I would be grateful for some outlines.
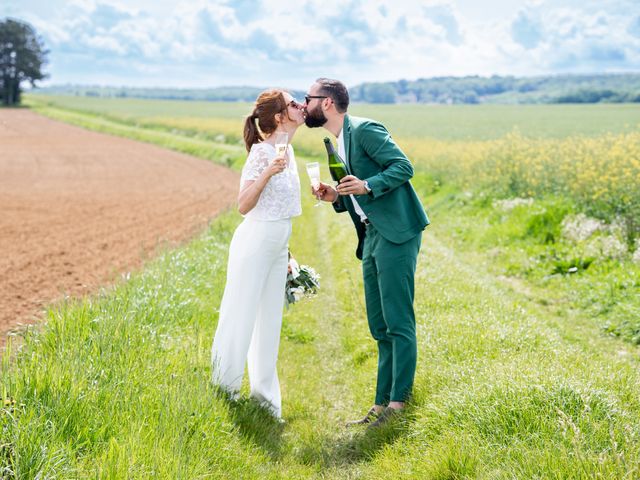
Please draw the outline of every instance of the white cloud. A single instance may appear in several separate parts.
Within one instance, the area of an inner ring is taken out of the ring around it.
[[[256,1],[252,0],[133,0],[128,2],[112,0],[47,0],[7,0],[10,15],[30,21],[44,37],[51,52],[51,83],[100,81],[100,71],[104,72],[104,83],[152,85],[206,86],[228,84],[268,85],[273,84],[304,88],[318,76],[336,76],[351,84],[368,81],[448,75],[539,74],[570,71],[587,72],[640,70],[640,18],[636,0],[489,0],[480,7],[470,0],[367,0]]]
[[[515,42],[527,49],[535,48],[543,40],[542,27],[537,19],[530,16],[525,11],[521,11],[518,16],[514,21],[511,26],[512,37]]]
[[[423,8],[428,18],[437,25],[441,26],[444,30],[445,36],[448,42],[454,45],[460,45],[463,40],[459,30],[458,22],[456,15],[452,6],[448,4],[439,4],[441,5],[427,6]]]
[[[627,11],[613,12],[596,9],[589,12],[578,12],[562,8],[550,10],[546,4],[540,4],[520,13],[512,25],[512,34],[517,44],[521,45],[522,49],[513,49],[513,58],[521,67],[535,62],[542,73],[555,72],[584,72],[626,70],[636,70],[640,68],[639,56],[640,42],[619,26],[627,23]]]

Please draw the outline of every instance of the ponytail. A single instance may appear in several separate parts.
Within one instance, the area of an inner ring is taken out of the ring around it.
[[[246,148],[249,153],[252,145],[263,141],[263,138],[260,133],[256,124],[257,116],[253,113],[246,117],[244,128],[244,139]]]
[[[244,128],[244,140],[247,151],[251,151],[251,146],[257,143],[264,141],[262,134],[269,135],[277,129],[278,125],[275,116],[283,113],[288,116],[287,105],[282,90],[278,89],[271,89],[263,91],[257,98],[252,114],[246,117]]]

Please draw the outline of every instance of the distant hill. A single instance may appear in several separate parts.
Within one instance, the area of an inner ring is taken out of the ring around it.
[[[365,83],[348,88],[353,102],[382,103],[474,104],[487,103],[521,104],[526,103],[599,103],[640,102],[640,74],[563,75],[530,77],[495,76],[437,77],[378,83]],[[61,85],[37,89],[36,93],[107,97],[123,97],[213,101],[253,101],[264,88],[236,86],[201,89],[146,88]],[[292,91],[295,98],[303,99],[305,91]]]

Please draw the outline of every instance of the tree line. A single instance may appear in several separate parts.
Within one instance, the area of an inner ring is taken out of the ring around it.
[[[373,103],[418,103],[451,104],[506,103],[563,103],[640,102],[640,74],[628,74],[558,75],[519,78],[511,76],[500,76],[482,77],[478,76],[422,78],[414,81],[402,80],[394,82],[372,83],[364,83],[349,89],[351,97],[354,101]]]
[[[9,18],[0,21],[0,103],[6,105],[14,105],[20,103],[21,91],[21,84],[28,81],[34,88],[37,81],[44,79],[46,75],[42,70],[47,61],[48,52],[45,47],[42,39],[29,24]]]
[[[620,103],[640,102],[640,74],[574,75],[528,77],[520,78],[504,76],[481,77],[477,76],[461,77],[440,77],[380,83],[364,83],[348,88],[352,102],[386,104],[409,103],[438,104],[469,104],[492,103],[514,104],[535,103]],[[42,93],[96,97],[137,98],[213,101],[253,101],[263,88],[234,86],[198,89],[120,87],[81,85],[58,85],[41,89]],[[293,90],[293,96],[302,99],[305,92]]]

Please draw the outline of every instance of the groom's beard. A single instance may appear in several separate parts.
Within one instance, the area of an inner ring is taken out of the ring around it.
[[[305,125],[310,128],[314,128],[321,127],[327,122],[327,118],[324,114],[321,108],[317,108],[311,111],[308,110],[305,120]]]

